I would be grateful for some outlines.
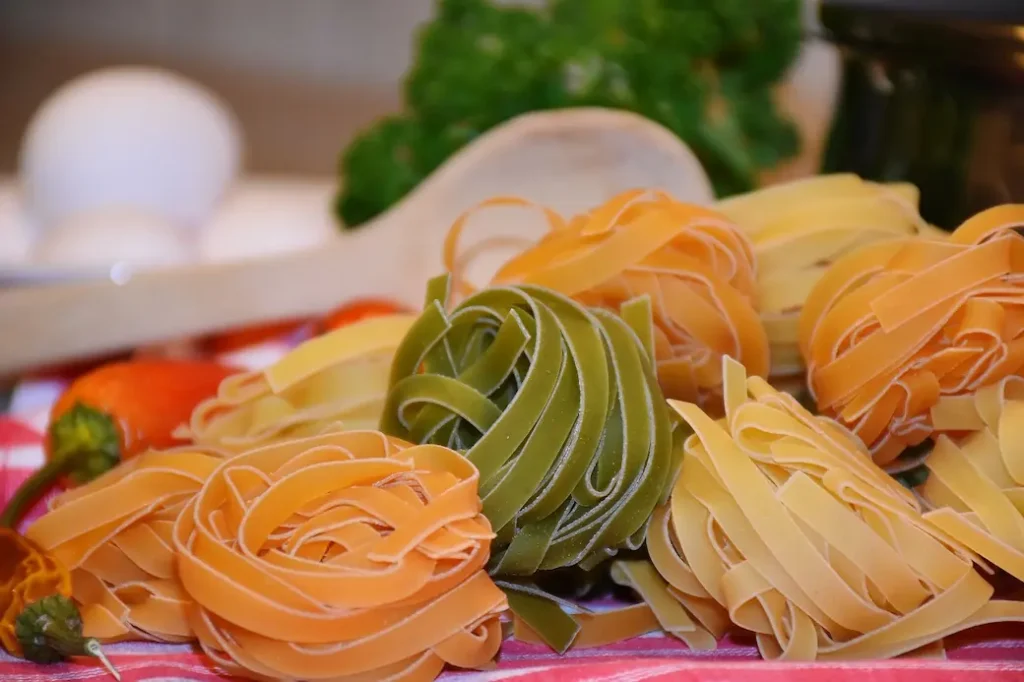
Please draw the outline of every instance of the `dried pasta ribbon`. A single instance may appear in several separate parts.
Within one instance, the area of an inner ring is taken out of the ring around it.
[[[167,642],[184,642],[193,638],[186,614],[190,600],[175,577],[172,529],[178,514],[223,460],[210,453],[182,450],[174,452],[149,452],[125,462],[89,484],[65,492],[52,500],[49,511],[29,528],[26,535],[71,570],[72,596],[81,606],[85,635],[107,641],[146,639]]]
[[[599,647],[658,631],[661,627],[650,607],[643,603],[596,612],[577,602],[556,598],[531,584],[499,581],[499,586],[506,590],[512,612],[512,633],[519,642],[552,645],[561,642],[556,648],[558,652]]]
[[[919,238],[875,243],[839,258],[821,278],[806,301],[800,323],[800,348],[807,362],[809,386],[822,413],[832,416],[848,427],[869,446],[876,463],[888,465],[908,447],[947,431],[934,423],[930,414],[942,400],[969,395],[1008,376],[1021,374],[1024,355],[1024,239],[1013,229],[1024,224],[1024,204],[988,209],[965,222],[946,240]]]
[[[426,309],[396,353],[382,430],[413,442],[437,443],[461,450],[480,471],[482,506],[497,532],[490,571],[497,576],[529,577],[540,571],[572,566],[592,567],[622,549],[641,546],[651,511],[666,495],[678,468],[678,449],[673,446],[673,426],[647,353],[652,338],[649,302],[643,299],[624,305],[622,318],[604,310],[589,310],[554,291],[532,286],[494,287],[475,293],[447,314],[448,280],[443,277],[430,282]],[[557,649],[567,647],[575,633],[568,621],[562,636],[542,632]]]
[[[574,616],[581,627],[568,650],[575,650],[603,647],[659,630],[660,626],[649,606],[645,604],[637,604],[625,608],[600,612],[584,612]],[[513,620],[512,633],[517,641],[533,644],[544,644],[548,643],[521,618],[517,616]]]
[[[507,606],[505,596],[484,572],[493,532],[480,511],[477,470],[459,454],[436,445],[414,446],[374,431],[348,431],[286,441],[249,450],[223,462],[181,513],[172,531],[181,584],[195,602],[188,619],[204,652],[224,668],[262,679],[347,680],[423,680],[436,678],[445,663],[473,669],[489,665],[501,642],[500,614]]]
[[[712,404],[720,402],[720,358],[727,354],[739,358],[753,374],[766,376],[769,368],[768,340],[756,310],[756,271],[753,250],[746,237],[722,215],[705,208],[678,202],[661,192],[636,190],[619,195],[589,212],[566,220],[549,209],[542,209],[550,230],[543,238],[505,263],[496,274],[491,285],[533,285],[547,287],[587,305],[617,311],[628,301],[645,294],[651,298],[654,318],[654,345],[658,377],[665,394]],[[469,256],[458,252],[457,245],[466,223],[463,217],[450,230],[444,257],[457,293],[473,290],[463,276]],[[499,205],[529,204],[504,197],[493,202]]]
[[[356,430],[376,428],[382,410],[393,353],[416,317],[407,315],[391,315],[359,321],[303,343],[265,370],[228,377],[219,387],[218,394],[197,406],[186,429],[180,435],[202,445],[235,452],[280,439],[303,437],[341,428]]]
[[[918,188],[905,183],[879,184],[865,181],[853,174],[833,174],[805,179],[761,189],[719,201],[715,208],[741,228],[752,241],[758,269],[759,310],[770,342],[773,377],[801,375],[805,368],[799,345],[799,316],[808,295],[827,269],[836,259],[864,245],[919,235],[945,239],[946,233],[927,224],[918,213]]]
[[[486,200],[466,211],[451,225],[445,239],[442,256],[446,270],[451,276],[451,284],[454,294],[459,297],[464,297],[474,293],[477,289],[468,278],[467,273],[476,259],[482,257],[489,249],[510,245],[527,248],[532,241],[518,236],[513,238],[489,235],[473,246],[467,249],[460,248],[460,242],[472,216],[491,208],[508,207],[529,208],[542,212],[549,231],[561,230],[565,225],[564,219],[552,209],[540,206],[521,197],[509,196],[498,196]]]
[[[923,651],[929,654],[943,637],[968,628],[997,621],[1024,621],[1024,603],[991,600],[993,588],[973,569],[974,553],[923,516],[915,497],[870,461],[862,444],[835,421],[809,414],[790,396],[777,392],[759,377],[747,377],[741,365],[727,358],[724,365],[727,417],[717,422],[694,405],[670,400],[672,406],[695,431],[686,441],[682,471],[667,508],[660,509],[647,535],[651,559],[676,600],[663,605],[648,600],[653,610],[681,605],[711,635],[725,616],[732,625],[755,633],[761,654],[768,659],[819,660],[885,658]]]
[[[945,436],[940,437],[925,463],[931,475],[916,490],[933,509],[925,514],[925,518],[988,561],[1024,582],[1024,377],[1012,376],[979,390],[974,396],[942,398],[931,414],[937,429],[952,431],[972,430],[971,434],[956,442]]]

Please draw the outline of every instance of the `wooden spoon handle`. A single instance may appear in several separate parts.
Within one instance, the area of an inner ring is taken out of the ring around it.
[[[414,307],[421,303],[424,274],[408,271],[408,261],[399,253],[390,259],[382,242],[388,231],[360,230],[317,250],[219,265],[207,265],[137,273],[121,284],[109,279],[84,283],[0,290],[0,375],[63,360],[134,348],[139,345],[211,332],[247,324],[322,313],[352,297],[384,296]]]

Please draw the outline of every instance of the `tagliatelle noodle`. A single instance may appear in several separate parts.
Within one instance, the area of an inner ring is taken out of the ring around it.
[[[108,641],[143,639],[167,642],[184,642],[193,638],[186,613],[191,601],[176,578],[172,531],[177,515],[223,460],[219,457],[199,451],[182,450],[170,452],[149,452],[127,461],[92,482],[64,492],[51,501],[50,510],[30,527],[26,534],[71,571],[73,598],[80,604],[85,636]]]
[[[932,411],[932,420],[937,429],[950,432],[973,431],[956,441],[942,435],[925,461],[931,475],[916,490],[933,509],[925,514],[925,518],[994,565],[1024,582],[1024,377],[1012,376],[979,390],[972,396],[943,397]]]
[[[574,616],[580,625],[580,630],[569,649],[574,650],[602,647],[651,632],[656,632],[661,628],[651,609],[645,604],[638,604],[613,611],[595,612],[582,612]],[[546,644],[545,639],[539,635],[520,618],[515,618],[513,624],[513,635],[517,641],[534,644]]]
[[[725,217],[709,209],[676,201],[662,192],[637,190],[621,194],[585,214],[566,220],[550,209],[542,209],[549,231],[543,238],[506,262],[494,276],[491,285],[533,285],[547,287],[590,306],[617,311],[628,301],[645,294],[651,298],[654,317],[654,346],[659,380],[665,394],[711,405],[720,403],[720,358],[727,354],[739,358],[753,374],[766,376],[769,368],[768,341],[757,313],[756,270],[752,248],[746,237]],[[464,294],[474,289],[464,276],[471,256],[459,252],[459,244],[470,212],[452,226],[445,245],[445,261],[457,293]],[[500,198],[474,208],[530,204],[513,198]]]
[[[865,181],[853,174],[835,174],[815,177],[772,186],[722,200],[714,208],[740,227],[751,240],[757,262],[759,309],[770,343],[773,378],[802,374],[805,368],[799,345],[799,316],[805,300],[832,262],[864,245],[918,235],[944,239],[947,234],[927,224],[919,215],[917,187],[907,184],[881,184]]]
[[[197,406],[187,427],[179,435],[202,445],[230,451],[238,451],[279,439],[303,437],[341,428],[355,430],[377,428],[384,400],[393,352],[416,317],[408,315],[390,315],[362,320],[307,341],[264,370],[235,375],[222,382],[217,395]]]
[[[648,299],[624,304],[621,317],[600,309],[590,311],[567,297],[541,287],[493,287],[477,292],[446,313],[449,279],[444,277],[431,281],[425,310],[397,351],[381,430],[411,441],[437,443],[462,451],[480,471],[482,507],[497,532],[490,572],[497,577],[527,583],[536,572],[573,566],[592,567],[622,549],[641,546],[650,513],[667,494],[678,467],[678,452],[673,443],[672,423],[648,356],[653,334]],[[580,632],[580,624],[528,585],[504,583],[515,611],[554,648],[564,651]]]
[[[226,459],[177,518],[173,533],[182,588],[195,600],[188,619],[204,652],[226,669],[263,679],[346,680],[431,680],[448,664],[469,668],[489,666],[501,642],[500,614],[507,606],[505,597],[483,570],[489,556],[492,528],[480,512],[477,470],[458,453],[436,445],[414,446],[374,431],[336,432],[268,445]]]
[[[695,433],[686,440],[682,471],[667,508],[660,510],[647,535],[650,554],[672,597],[709,630],[720,624],[708,607],[715,604],[734,626],[754,632],[762,655],[768,659],[819,660],[888,658],[922,650],[933,655],[935,643],[955,632],[996,621],[1024,621],[1024,603],[992,600],[993,589],[974,569],[975,554],[923,516],[915,497],[871,462],[863,445],[835,421],[809,414],[792,397],[774,390],[760,377],[747,377],[738,362],[724,359],[726,418],[717,422],[693,404],[669,401]]]
[[[818,282],[805,304],[800,323],[800,348],[807,362],[809,385],[820,411],[841,421],[868,445],[876,462],[885,465],[926,438],[960,430],[947,417],[944,428],[932,421],[933,411],[950,399],[970,396],[1008,376],[1020,374],[1024,365],[1024,239],[1013,229],[1024,224],[1024,206],[1008,205],[987,210],[964,222],[947,240],[917,238],[872,244],[838,259]]]

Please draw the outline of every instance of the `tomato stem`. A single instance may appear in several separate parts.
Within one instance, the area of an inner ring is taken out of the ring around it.
[[[89,482],[112,468],[121,460],[121,438],[119,429],[110,415],[79,402],[53,422],[49,429],[50,460],[68,461],[73,464],[66,472],[74,482],[80,484]]]
[[[60,594],[53,594],[37,600],[24,609],[15,620],[15,632],[25,660],[45,664],[53,663],[75,656],[94,656],[116,680],[121,680],[120,674],[103,653],[98,640],[83,636],[83,623],[79,609],[70,597]]]
[[[0,527],[13,529],[30,507],[37,500],[69,469],[73,458],[68,457],[49,461],[22,483],[8,502],[0,516]]]
[[[120,438],[118,430],[111,418],[106,414],[77,402],[73,407],[51,424],[48,436],[49,457],[47,463],[24,482],[17,490],[0,515],[0,527],[14,528],[32,504],[42,496],[62,475],[66,475],[79,484],[88,482],[114,467],[120,460]]]

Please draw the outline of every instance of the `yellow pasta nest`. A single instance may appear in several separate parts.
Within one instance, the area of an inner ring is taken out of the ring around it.
[[[619,311],[624,303],[645,294],[651,298],[655,325],[654,343],[659,382],[666,395],[713,405],[720,403],[720,359],[724,354],[738,358],[752,374],[766,376],[769,368],[768,341],[756,309],[756,268],[752,248],[747,238],[727,218],[706,208],[679,202],[661,192],[636,190],[621,194],[587,213],[565,220],[549,208],[543,210],[549,233],[504,264],[493,278],[493,285],[537,285],[552,289],[585,305]],[[446,243],[445,262],[458,294],[473,291],[463,274],[480,249],[460,254],[458,246],[468,215],[453,224]],[[519,199],[494,199],[475,209],[507,204],[530,205]]]
[[[695,616],[688,630],[703,629],[709,637],[730,624],[755,633],[761,654],[767,658],[810,660],[885,658],[922,650],[954,632],[993,621],[1024,620],[1024,604],[992,600],[993,589],[973,568],[974,553],[922,513],[914,496],[872,463],[863,445],[834,421],[810,415],[790,396],[777,392],[759,377],[747,377],[741,365],[726,358],[724,367],[726,419],[716,422],[693,404],[669,402],[695,432],[686,441],[683,469],[667,508],[656,516],[648,532],[648,548],[663,583],[647,580],[651,609],[665,612],[659,621],[679,624],[678,610]]]
[[[175,434],[203,446],[228,451],[238,451],[276,440],[302,437],[340,429],[358,430],[376,428],[382,412],[394,351],[416,317],[397,314],[359,321],[303,343],[265,370],[240,374],[228,378],[219,386],[218,395],[197,405],[187,428]]]
[[[798,328],[800,312],[811,290],[834,260],[864,245],[922,234],[938,238],[946,234],[927,224],[918,214],[918,189],[909,184],[878,184],[865,181],[851,173],[816,177],[770,187],[720,201],[715,208],[741,228],[752,241],[758,269],[758,291],[760,312],[771,346],[772,376],[779,377],[803,374],[804,362],[800,354]]]
[[[868,445],[876,462],[885,466],[909,447],[937,433],[955,433],[961,427],[949,416],[961,399],[1005,377],[1021,373],[1024,362],[1024,239],[1013,229],[1024,224],[1024,206],[1009,205],[988,209],[965,222],[946,240],[918,238],[871,244],[837,260],[819,281],[805,303],[800,323],[800,348],[807,362],[808,383],[820,411],[848,426]]]
[[[172,531],[179,513],[223,460],[206,452],[148,452],[121,464],[99,478],[83,486],[66,491],[52,501],[50,511],[34,523],[25,534],[71,570],[74,599],[81,605],[84,635],[107,641],[144,639],[168,642],[184,642],[193,638],[186,614],[191,601],[176,578]]]

